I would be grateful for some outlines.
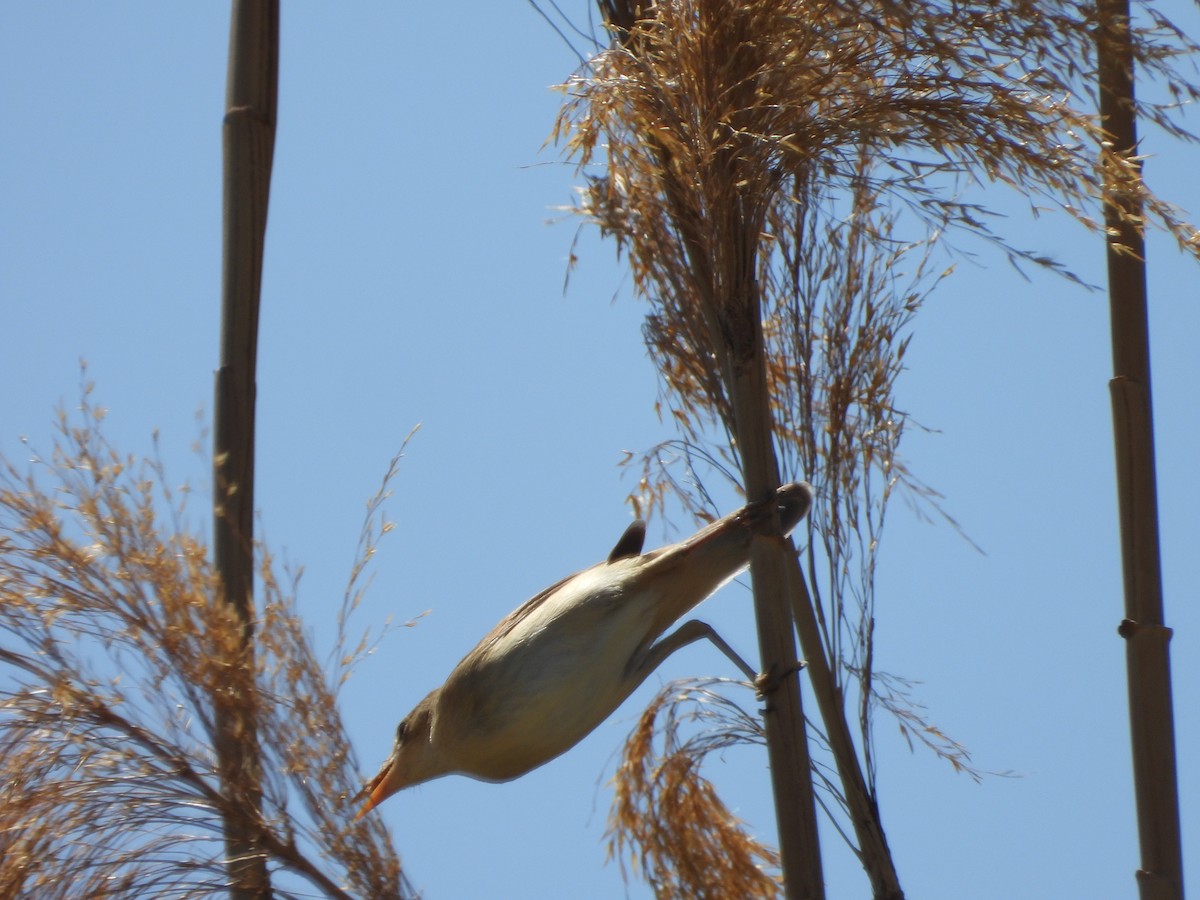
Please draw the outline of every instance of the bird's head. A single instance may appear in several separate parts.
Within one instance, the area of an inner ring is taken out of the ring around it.
[[[360,819],[386,799],[404,788],[427,780],[445,772],[431,770],[431,764],[436,762],[431,749],[435,691],[422,700],[404,719],[398,727],[392,752],[379,771],[366,785],[357,798],[367,798],[355,818]]]

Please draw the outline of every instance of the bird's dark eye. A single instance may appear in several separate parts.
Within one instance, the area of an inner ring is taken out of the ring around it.
[[[407,730],[407,719],[402,721],[401,721],[396,730],[396,741],[398,744],[403,742],[405,738]]]

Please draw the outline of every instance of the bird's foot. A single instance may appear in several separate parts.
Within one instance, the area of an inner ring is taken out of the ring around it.
[[[767,698],[781,686],[785,679],[803,669],[807,663],[803,661],[798,661],[792,665],[785,667],[774,665],[766,672],[760,673],[754,678],[753,683],[757,695],[761,698]]]

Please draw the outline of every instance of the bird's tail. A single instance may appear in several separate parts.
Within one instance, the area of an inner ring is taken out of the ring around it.
[[[808,513],[811,507],[813,499],[813,488],[806,482],[793,482],[781,486],[775,493],[775,500],[778,505],[782,533],[786,536],[800,523]]]

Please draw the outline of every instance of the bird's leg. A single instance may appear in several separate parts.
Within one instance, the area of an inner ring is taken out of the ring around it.
[[[760,676],[719,635],[710,625],[699,620],[689,620],[674,631],[656,642],[647,650],[631,673],[639,684],[646,678],[671,654],[682,647],[701,639],[707,638],[731,660],[750,681],[757,682]]]

